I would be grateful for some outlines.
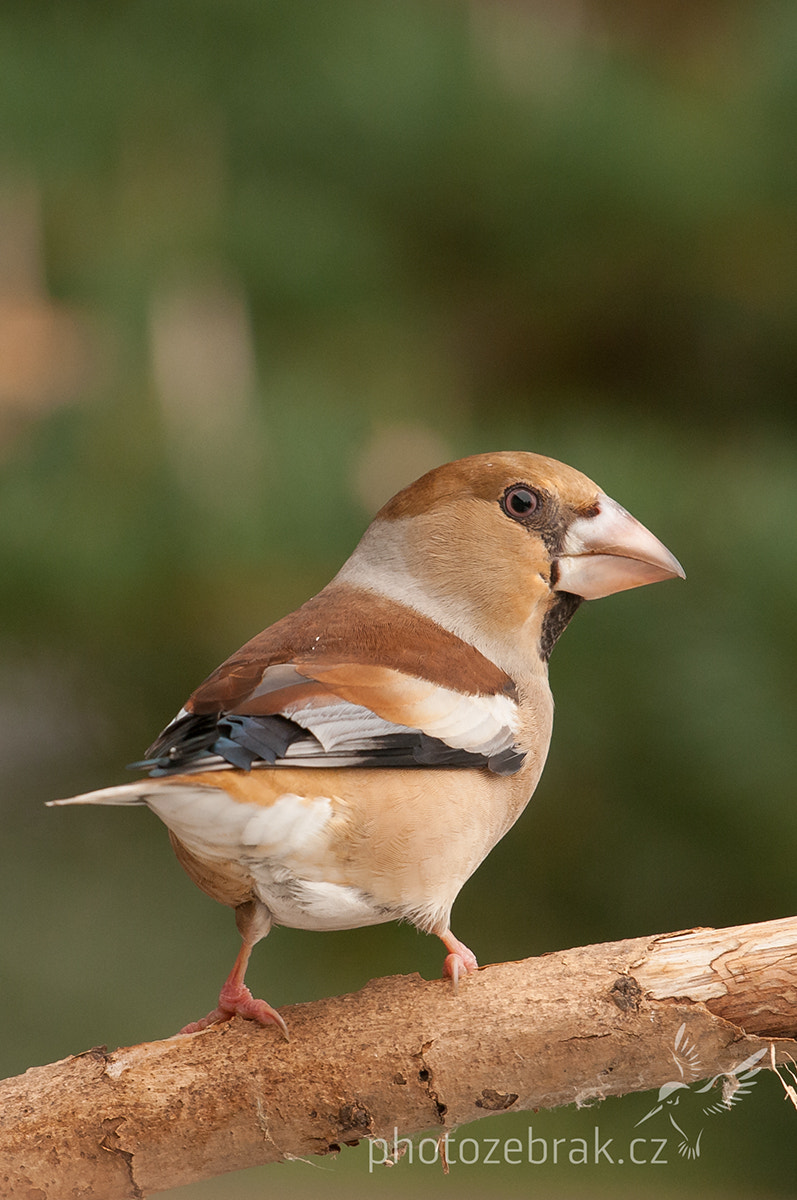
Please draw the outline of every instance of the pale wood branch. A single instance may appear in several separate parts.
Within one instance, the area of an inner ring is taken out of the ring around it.
[[[708,1075],[733,1071],[755,1051],[774,1044],[777,1061],[797,1056],[797,1031],[797,917],[721,930],[697,930],[562,951],[534,959],[489,967],[463,981],[456,996],[450,983],[411,976],[375,980],[357,993],[282,1010],[292,1033],[287,1044],[277,1030],[238,1020],[189,1036],[107,1052],[101,1047],[0,1083],[0,1193],[4,1196],[59,1200],[67,1195],[124,1200],[255,1164],[328,1153],[359,1138],[407,1136],[432,1128],[448,1129],[499,1111],[552,1107],[660,1087],[674,1076],[672,1048],[682,1023]]]

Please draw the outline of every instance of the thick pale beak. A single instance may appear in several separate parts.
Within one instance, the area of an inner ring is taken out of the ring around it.
[[[588,600],[600,598],[624,590],[675,577],[686,578],[682,566],[659,540],[615,501],[602,493],[598,497],[596,515],[576,518],[569,527],[558,562],[557,591],[569,592]]]

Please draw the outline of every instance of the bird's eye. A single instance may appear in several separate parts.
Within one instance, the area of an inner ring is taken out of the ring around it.
[[[533,514],[539,506],[540,500],[538,493],[523,485],[515,485],[507,489],[500,504],[507,515],[516,520],[523,520]]]

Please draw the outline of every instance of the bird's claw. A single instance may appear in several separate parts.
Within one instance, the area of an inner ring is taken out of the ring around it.
[[[478,970],[478,962],[474,953],[451,933],[447,931],[441,938],[449,953],[444,961],[443,970],[443,977],[452,979],[454,993],[457,989],[460,977]]]
[[[244,986],[234,989],[225,986],[219,998],[219,1006],[203,1018],[188,1024],[179,1031],[180,1034],[192,1034],[216,1024],[225,1022],[236,1015],[253,1020],[262,1025],[276,1024],[286,1040],[290,1040],[287,1025],[278,1011],[264,1001],[253,997],[249,989]]]

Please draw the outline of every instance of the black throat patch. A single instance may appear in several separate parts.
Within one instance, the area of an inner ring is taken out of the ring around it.
[[[543,661],[547,662],[556,642],[582,602],[582,597],[571,593],[563,592],[557,592],[543,619],[540,640],[540,654]]]

